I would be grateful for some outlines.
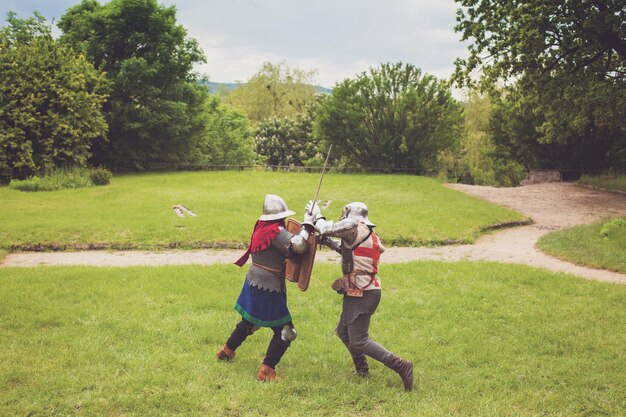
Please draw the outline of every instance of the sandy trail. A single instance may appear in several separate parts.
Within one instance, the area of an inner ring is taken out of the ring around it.
[[[543,235],[555,230],[593,222],[608,217],[626,216],[626,195],[582,188],[570,183],[546,183],[513,188],[501,188],[452,184],[448,187],[491,202],[509,207],[533,219],[535,224],[495,232],[481,237],[475,244],[448,246],[432,248],[389,248],[383,255],[382,262],[393,263],[421,260],[457,261],[461,260],[486,261],[523,264],[576,275],[589,279],[626,284],[626,274],[578,266],[546,255],[535,248],[536,241]],[[231,263],[241,255],[241,250],[176,250],[172,251],[97,251],[75,252],[37,252],[9,254],[0,265],[26,267],[45,265],[140,266]],[[338,254],[327,250],[318,251],[317,261],[339,261]]]

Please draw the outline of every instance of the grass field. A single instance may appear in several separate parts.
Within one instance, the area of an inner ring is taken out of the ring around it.
[[[623,416],[626,405],[626,334],[623,327],[626,310],[626,286],[600,283],[526,267],[485,263],[421,263],[382,265],[383,298],[370,330],[372,338],[415,363],[415,391],[404,393],[398,376],[378,363],[372,363],[369,379],[353,378],[350,358],[333,331],[340,309],[340,298],[328,288],[340,268],[336,265],[317,264],[309,291],[303,293],[289,286],[290,305],[299,336],[277,368],[281,381],[269,384],[258,383],[255,378],[270,336],[266,328],[254,335],[239,349],[235,362],[222,364],[213,357],[239,318],[232,309],[246,270],[231,265],[148,268],[64,268],[0,269],[0,415],[195,416],[549,416]]]
[[[616,271],[626,273],[626,218],[624,216],[622,226],[606,228],[606,223],[612,220],[604,220],[590,225],[580,226],[548,234],[542,237],[537,244],[541,250],[551,255],[577,264]],[[601,233],[604,226],[605,234]]]
[[[197,172],[116,176],[108,186],[49,192],[25,193],[5,187],[0,188],[0,249],[53,249],[98,247],[107,248],[140,248],[238,246],[247,244],[253,224],[262,212],[263,197],[267,193],[277,194],[285,199],[291,209],[297,212],[296,218],[301,220],[306,202],[313,197],[320,175],[300,173],[231,172]],[[449,241],[471,242],[481,233],[481,229],[495,224],[522,220],[522,216],[510,210],[481,201],[444,187],[436,180],[414,176],[326,174],[319,198],[334,201],[325,213],[328,218],[338,218],[343,205],[351,201],[365,201],[369,206],[372,220],[383,230],[387,245],[434,245]],[[198,217],[177,217],[172,209],[174,204],[182,204],[197,213]]]

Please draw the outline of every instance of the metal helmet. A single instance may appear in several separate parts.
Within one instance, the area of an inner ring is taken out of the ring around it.
[[[284,200],[280,197],[272,194],[266,194],[265,197],[263,207],[263,215],[259,216],[259,220],[264,221],[282,219],[294,214],[296,213],[288,209],[288,207]]]
[[[367,225],[373,227],[376,225],[368,219],[368,208],[364,203],[360,202],[353,202],[344,206],[341,217],[341,219],[351,218],[359,221],[363,221]]]

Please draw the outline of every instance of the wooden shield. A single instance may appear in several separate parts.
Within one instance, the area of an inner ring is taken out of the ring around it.
[[[287,280],[298,283],[298,288],[303,291],[307,291],[310,280],[316,252],[317,246],[317,238],[315,233],[310,233],[307,243],[308,243],[308,248],[306,252],[302,254],[293,254],[288,257],[286,262],[285,275]],[[286,229],[293,234],[298,234],[302,227],[301,223],[293,219],[287,219]]]

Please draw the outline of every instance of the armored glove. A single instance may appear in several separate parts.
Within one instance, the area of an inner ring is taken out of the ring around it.
[[[347,276],[343,276],[343,277],[336,279],[331,286],[331,288],[337,292],[339,294],[346,294],[349,284]]]
[[[319,245],[324,245],[335,251],[340,252],[340,246],[341,246],[340,242],[334,240],[328,236],[324,235],[321,235],[318,240]]]
[[[305,211],[303,224],[312,226],[313,227],[316,221],[321,218],[324,218],[321,213],[321,209],[317,203],[310,200],[305,207]]]

